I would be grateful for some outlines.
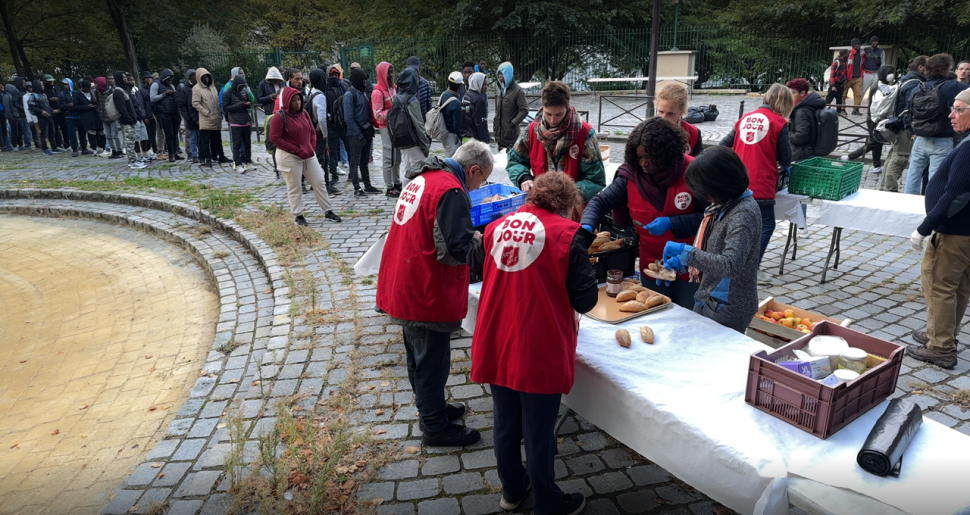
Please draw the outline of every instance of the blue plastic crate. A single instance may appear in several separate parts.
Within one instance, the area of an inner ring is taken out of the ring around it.
[[[526,195],[516,188],[501,184],[492,184],[470,192],[472,204],[471,214],[473,225],[478,228],[515,211],[525,203]],[[483,199],[494,195],[499,194],[508,198],[492,202],[482,203]]]

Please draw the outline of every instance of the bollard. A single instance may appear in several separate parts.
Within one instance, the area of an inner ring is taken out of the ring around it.
[[[738,120],[739,120],[743,117],[744,111],[744,100],[741,100],[740,102],[739,111],[739,115]]]

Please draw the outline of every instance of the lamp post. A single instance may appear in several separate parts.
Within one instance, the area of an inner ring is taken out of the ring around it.
[[[678,50],[677,43],[678,32],[679,20],[679,0],[673,0],[673,4],[675,5],[675,16],[674,25],[673,40],[673,44],[670,50],[674,51]]]
[[[661,0],[653,0],[653,7],[651,37],[650,60],[648,70],[648,75],[646,113],[647,118],[655,115],[655,109],[654,102],[656,90],[656,82],[658,54],[658,47],[660,23],[660,12]]]

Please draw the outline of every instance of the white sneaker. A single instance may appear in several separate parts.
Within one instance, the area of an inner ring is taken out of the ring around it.
[[[143,162],[136,161],[136,162],[129,164],[129,168],[134,169],[143,169],[147,167],[147,165]]]
[[[156,154],[152,151],[150,149],[146,155],[147,160],[150,161],[157,159],[157,158]]]
[[[244,174],[247,172],[247,168],[245,164],[241,164],[243,165],[239,165],[238,170],[240,174]]]
[[[849,156],[847,155],[843,155],[839,158],[843,161],[849,161]]]
[[[767,275],[764,271],[758,269],[757,276],[757,284],[760,286],[771,286],[773,283],[771,279]]]

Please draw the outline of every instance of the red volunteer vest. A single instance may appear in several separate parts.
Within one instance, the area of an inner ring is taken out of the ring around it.
[[[583,149],[591,128],[588,123],[583,122],[575,143],[567,148],[563,164],[563,171],[575,181],[579,181],[579,166],[583,153]],[[530,150],[530,162],[532,174],[535,178],[548,171],[546,151],[544,146],[538,141],[536,131],[538,120],[531,122],[528,130]]]
[[[693,125],[683,120],[681,122],[682,127],[688,135],[688,145],[685,154],[690,156],[694,156],[694,151],[700,138],[700,131]]]
[[[471,352],[472,359],[471,380],[475,382],[495,384],[521,392],[541,394],[568,393],[573,385],[578,329],[566,288],[571,243],[580,227],[577,223],[528,203],[516,212],[488,225],[483,239],[486,253],[483,284]]]
[[[393,213],[393,222],[388,233],[380,265],[376,299],[378,308],[395,318],[412,321],[435,322],[449,322],[463,320],[467,314],[469,275],[468,265],[450,266],[438,262],[434,236],[434,229],[437,207],[442,196],[449,190],[464,189],[459,180],[448,171],[428,171],[417,177],[405,187]]]
[[[642,197],[635,185],[628,181],[628,208],[639,236],[640,256],[640,268],[646,268],[648,264],[662,259],[664,246],[669,241],[693,244],[696,235],[691,235],[681,238],[676,238],[671,230],[655,237],[642,227],[658,218],[689,214],[700,211],[694,193],[687,187],[683,174],[681,178],[667,189],[666,200],[662,211],[658,211],[652,204]],[[684,170],[693,161],[693,157],[685,155]],[[687,274],[681,274],[681,280],[687,280]]]
[[[778,137],[787,120],[764,106],[744,115],[736,124],[733,150],[737,153],[748,170],[751,189],[756,200],[767,200],[775,198],[778,177],[777,146]]]

